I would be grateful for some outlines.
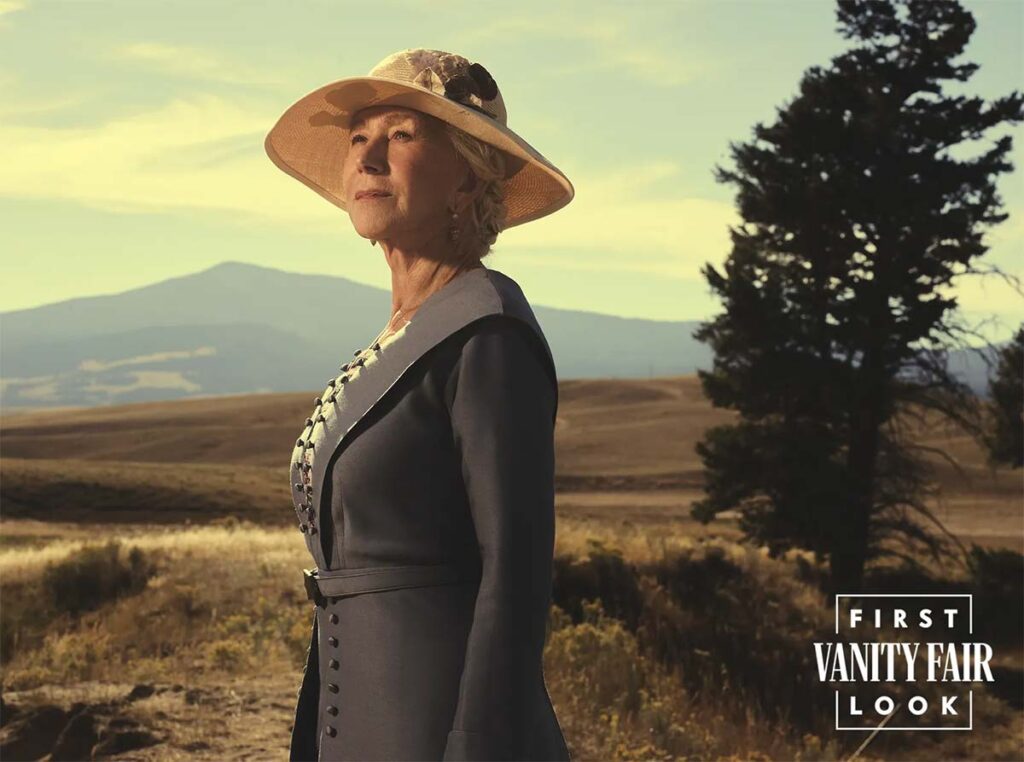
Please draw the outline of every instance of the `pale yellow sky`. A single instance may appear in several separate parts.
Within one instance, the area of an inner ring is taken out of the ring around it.
[[[831,0],[665,2],[647,5],[643,16],[624,3],[381,2],[364,3],[46,2],[0,0],[0,214],[4,232],[0,310],[18,309],[84,295],[117,292],[233,260],[297,271],[341,276],[387,289],[391,275],[379,252],[354,234],[346,215],[273,166],[263,151],[263,137],[284,109],[304,93],[340,77],[362,74],[393,50],[418,46],[453,50],[485,64],[503,88],[511,125],[565,172],[576,186],[577,198],[561,212],[502,234],[488,265],[517,278],[535,304],[658,319],[704,319],[719,310],[698,271],[705,262],[721,263],[729,249],[728,226],[739,224],[731,188],[713,181],[714,164],[729,164],[729,143],[749,140],[754,123],[773,121],[776,109],[795,94],[802,71],[842,51]],[[976,0],[966,3],[980,24],[966,57],[983,65],[966,90],[991,99],[1021,86],[1022,3]],[[1019,173],[1001,178],[1001,194],[1011,218],[989,236],[990,261],[1024,278],[1024,192]],[[1006,336],[1024,315],[1024,299],[996,279],[966,282],[956,292],[971,318],[995,317]]]

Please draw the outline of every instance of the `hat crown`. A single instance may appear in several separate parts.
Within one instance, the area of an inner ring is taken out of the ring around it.
[[[503,125],[507,125],[507,113],[503,98],[496,83],[487,70],[480,64],[471,62],[463,56],[434,49],[414,48],[397,52],[384,59],[371,69],[369,76],[387,79],[413,85],[451,100],[483,113]]]

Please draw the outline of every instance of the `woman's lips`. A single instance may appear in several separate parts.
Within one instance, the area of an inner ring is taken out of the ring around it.
[[[361,192],[356,195],[356,200],[364,200],[385,198],[390,196],[391,194],[387,193],[377,192]]]

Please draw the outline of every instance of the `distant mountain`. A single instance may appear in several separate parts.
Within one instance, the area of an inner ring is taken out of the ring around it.
[[[49,406],[92,406],[234,393],[319,390],[355,349],[364,347],[379,333],[390,311],[390,292],[339,277],[301,274],[236,262],[225,262],[206,270],[113,295],[79,298],[34,308],[0,313],[0,406],[7,408]],[[710,366],[710,349],[691,338],[698,322],[628,319],[596,313],[532,305],[551,345],[560,378],[641,378],[692,373]]]
[[[301,274],[236,262],[226,262],[203,271],[112,295],[79,298],[34,308],[0,313],[0,405],[4,408],[105,405],[225,394],[320,390],[339,365],[376,337],[390,311],[390,292],[339,277]],[[653,321],[532,305],[551,346],[560,378],[639,378],[688,374],[711,367],[711,349],[691,337],[699,321]],[[951,352],[950,369],[982,395],[987,390],[988,367],[976,351]]]

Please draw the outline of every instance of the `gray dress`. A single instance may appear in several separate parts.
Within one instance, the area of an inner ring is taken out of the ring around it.
[[[542,658],[551,593],[554,528],[554,426],[558,395],[555,369],[548,344],[519,285],[503,273],[484,267],[462,272],[423,302],[409,323],[382,344],[375,343],[328,382],[292,454],[291,479],[299,527],[318,571],[305,581],[315,604],[310,646],[297,700],[289,759],[295,760],[569,760],[568,750],[545,685]]]

